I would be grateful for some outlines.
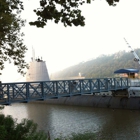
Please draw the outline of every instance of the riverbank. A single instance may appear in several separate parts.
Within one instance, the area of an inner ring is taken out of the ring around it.
[[[86,95],[82,95],[80,96],[64,97],[57,99],[48,99],[44,101],[37,101],[40,103],[52,104],[65,105],[83,106],[87,106],[99,108],[105,108],[120,109],[124,109],[139,110],[140,108],[140,98],[138,97],[129,98],[125,97],[121,97],[105,96],[100,96]]]

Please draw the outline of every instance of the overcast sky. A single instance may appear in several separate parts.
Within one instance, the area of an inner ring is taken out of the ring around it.
[[[61,70],[69,66],[74,65],[80,62],[89,60],[89,59],[98,57],[102,54],[111,54],[120,51],[124,50],[129,51],[129,49],[126,44],[123,38],[125,37],[129,43],[134,49],[140,47],[140,22],[139,18],[140,14],[140,0],[120,0],[116,7],[109,6],[105,0],[98,0],[92,1],[92,4],[86,4],[81,7],[83,15],[85,16],[86,20],[85,19],[86,25],[83,27],[64,27],[63,24],[54,24],[53,22],[49,22],[45,28],[41,29],[28,25],[28,22],[36,19],[36,15],[33,13],[33,9],[39,6],[38,0],[24,0],[25,11],[23,12],[22,17],[27,20],[26,26],[22,30],[25,34],[24,41],[25,39],[25,44],[28,48],[28,52],[26,54],[26,61],[30,62],[32,55],[32,46],[35,50],[36,57],[42,57],[46,63],[49,73],[50,74],[56,71]],[[17,73],[16,68],[8,64],[3,72],[3,76],[0,77],[2,81],[7,81],[11,75],[11,70],[9,73],[9,67],[11,67],[13,75],[9,80],[12,81],[16,80],[18,74]]]

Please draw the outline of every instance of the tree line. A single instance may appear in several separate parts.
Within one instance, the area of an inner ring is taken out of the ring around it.
[[[113,77],[115,76],[114,71],[120,69],[130,69],[128,68],[139,69],[140,71],[140,67],[138,63],[139,62],[134,61],[134,55],[130,52],[123,51],[119,51],[119,52],[109,55],[104,55],[100,56],[95,59],[90,60],[85,62],[81,62],[78,64],[73,66],[67,67],[69,68],[64,69],[61,71],[56,72],[52,74],[51,74],[50,78],[53,80],[62,79],[66,79],[68,78],[78,76],[80,72],[82,74],[80,75],[86,78],[98,78],[109,77]],[[140,55],[140,49],[135,49],[135,53],[136,52],[139,57]]]

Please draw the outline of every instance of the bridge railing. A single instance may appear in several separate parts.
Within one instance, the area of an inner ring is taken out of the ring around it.
[[[34,100],[43,100],[47,99],[63,97],[70,96],[86,94],[90,94],[95,93],[112,91],[117,90],[126,89],[129,87],[129,83],[128,78],[102,78],[98,79],[83,79],[69,80],[49,81],[28,82],[10,83],[1,83],[0,88],[0,104],[10,104],[14,102],[28,102]]]

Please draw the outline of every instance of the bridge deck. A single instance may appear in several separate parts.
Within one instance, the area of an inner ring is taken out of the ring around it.
[[[128,78],[102,78],[98,79],[93,79],[65,80],[53,81],[49,81],[29,82],[9,83],[1,83],[0,88],[0,104],[6,105],[16,102],[26,102],[38,100],[43,100],[55,98],[65,97],[76,96],[74,95],[90,94],[104,92],[112,91],[121,90],[127,89],[129,87]]]

